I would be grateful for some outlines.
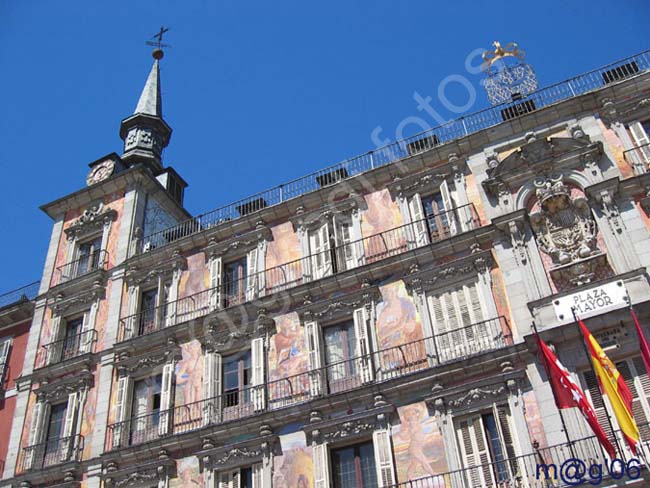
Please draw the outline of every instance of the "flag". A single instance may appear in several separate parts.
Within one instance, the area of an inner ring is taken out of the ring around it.
[[[613,460],[616,456],[615,449],[597,420],[596,414],[581,388],[572,378],[569,373],[546,343],[536,334],[541,359],[545,367],[558,409],[563,409],[577,407],[581,412],[602,446]]]
[[[619,425],[628,444],[633,454],[637,455],[637,445],[639,441],[639,430],[633,417],[632,406],[632,395],[623,377],[605,353],[597,341],[586,327],[582,320],[578,321],[588,347],[594,371],[599,380],[600,389],[603,395],[607,395]]]
[[[637,316],[634,309],[630,308],[631,313],[634,321],[637,333],[639,340],[641,355],[646,368],[646,372],[650,375],[650,348],[643,332]]]

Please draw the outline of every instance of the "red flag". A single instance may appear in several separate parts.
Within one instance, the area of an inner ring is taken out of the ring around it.
[[[613,460],[616,455],[615,449],[600,425],[599,424],[594,410],[582,390],[546,343],[537,335],[538,348],[542,360],[545,365],[549,382],[551,386],[558,409],[563,409],[577,407],[581,412],[602,446]]]
[[[630,308],[631,313],[634,321],[637,333],[639,340],[641,355],[646,368],[646,372],[650,375],[650,348],[643,332],[637,316],[634,309]]]

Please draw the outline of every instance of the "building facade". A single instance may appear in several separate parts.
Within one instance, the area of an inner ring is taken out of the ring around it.
[[[27,344],[3,478],[3,486],[160,487],[395,487],[547,486],[551,481],[538,479],[537,465],[579,457],[588,464],[608,462],[579,413],[569,409],[559,414],[535,347],[533,323],[587,392],[611,438],[620,437],[589,366],[571,311],[575,307],[624,375],[634,395],[634,409],[643,440],[650,442],[650,381],[641,360],[627,301],[634,305],[643,325],[650,324],[648,266],[650,262],[650,139],[650,52],[643,53],[545,89],[509,86],[508,99],[494,107],[194,218],[183,208],[184,180],[161,159],[173,131],[163,118],[159,68],[163,51],[158,50],[134,114],[121,122],[122,156],[112,153],[91,164],[86,187],[41,207],[54,223]],[[630,457],[619,438],[620,457]]]
[[[15,410],[17,390],[17,381],[21,376],[29,332],[32,321],[34,306],[33,300],[36,296],[39,288],[39,283],[35,282],[8,292],[0,294],[0,393],[1,399],[0,404],[0,472],[4,471],[5,462],[8,450],[10,434]]]

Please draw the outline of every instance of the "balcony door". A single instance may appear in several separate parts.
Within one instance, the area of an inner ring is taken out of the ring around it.
[[[149,441],[157,437],[159,433],[162,382],[162,374],[138,380],[133,383],[133,395],[131,411],[131,445]]]
[[[364,443],[338,449],[331,450],[332,477],[332,481],[334,488],[374,488],[378,487],[373,442]]]
[[[325,359],[327,370],[327,378],[330,392],[344,391],[357,386],[361,383],[357,370],[357,366],[355,358],[358,356],[358,343],[355,325],[353,320],[349,320],[344,322],[325,327],[323,331],[323,336],[325,348]]]
[[[140,306],[140,313],[138,323],[138,336],[147,334],[156,330],[157,330],[156,321],[157,307],[156,309],[157,302],[158,288],[143,291],[141,295]]]
[[[61,452],[63,432],[67,409],[67,402],[51,406],[49,421],[47,425],[47,430],[45,440],[43,464],[44,467],[59,463],[61,459],[62,452]]]
[[[251,412],[253,408],[253,403],[251,399],[252,371],[251,350],[224,357],[223,360],[223,399],[222,404],[224,409],[223,415],[226,420],[245,416]]]
[[[98,237],[94,239],[80,244],[78,249],[77,266],[75,276],[80,276],[98,268],[100,256],[102,237]]]
[[[248,262],[247,255],[237,260],[229,262],[224,264],[225,297],[226,307],[246,302],[247,297],[246,293],[247,287],[247,266]]]
[[[67,321],[63,342],[62,353],[61,360],[66,360],[74,357],[79,354],[79,347],[84,320],[83,316],[75,319]]]

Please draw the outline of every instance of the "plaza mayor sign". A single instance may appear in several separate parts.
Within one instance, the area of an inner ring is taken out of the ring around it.
[[[566,322],[573,320],[573,311],[580,318],[586,318],[629,305],[627,291],[622,281],[617,281],[588,289],[559,298],[553,301],[555,312],[559,321]]]

